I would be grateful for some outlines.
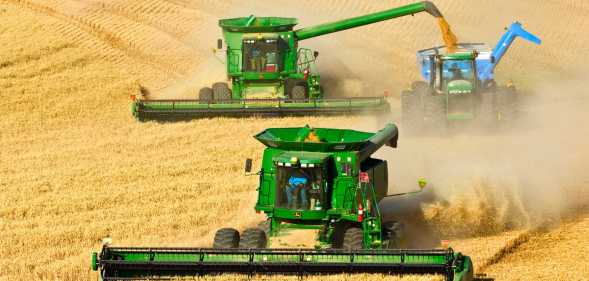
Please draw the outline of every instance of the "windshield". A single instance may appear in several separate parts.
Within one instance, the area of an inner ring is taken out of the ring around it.
[[[448,83],[452,81],[459,80],[464,80],[471,81],[474,79],[473,60],[447,60],[443,62],[442,71],[443,88],[445,89]]]
[[[325,184],[322,169],[318,167],[311,168],[289,167],[278,167],[277,172],[277,207],[282,208],[286,208],[296,210],[323,210],[324,205]]]
[[[260,39],[256,40],[252,39],[247,39],[243,41],[243,67],[244,71],[255,72],[279,72],[283,69],[282,60],[284,45],[284,41],[280,39]]]

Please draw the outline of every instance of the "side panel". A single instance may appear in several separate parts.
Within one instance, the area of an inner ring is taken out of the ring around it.
[[[369,173],[370,180],[374,187],[376,195],[377,196],[376,201],[378,202],[385,197],[388,191],[388,175],[387,162],[379,159],[370,158],[363,162],[361,166],[361,171]]]

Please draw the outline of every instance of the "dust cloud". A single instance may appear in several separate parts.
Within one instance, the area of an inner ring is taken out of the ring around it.
[[[549,79],[536,83],[530,94],[522,94],[520,100],[520,115],[517,121],[492,131],[472,128],[452,132],[442,137],[409,137],[404,135],[401,123],[399,148],[394,151],[388,150],[380,155],[389,161],[391,175],[389,194],[417,189],[417,178],[428,178],[429,191],[400,204],[400,198],[386,199],[381,203],[385,217],[398,218],[407,214],[411,220],[427,224],[440,238],[488,235],[515,228],[534,227],[558,224],[563,218],[574,216],[580,207],[589,204],[589,174],[585,171],[589,164],[589,128],[584,122],[589,116],[589,98],[583,78],[579,77],[568,80]]]

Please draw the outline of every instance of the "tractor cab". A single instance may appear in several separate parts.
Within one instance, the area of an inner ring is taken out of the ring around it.
[[[430,68],[429,83],[432,88],[441,93],[447,93],[450,95],[462,95],[472,93],[476,87],[477,82],[476,67],[476,52],[469,52],[467,53],[457,53],[442,55],[432,55],[429,60]]]

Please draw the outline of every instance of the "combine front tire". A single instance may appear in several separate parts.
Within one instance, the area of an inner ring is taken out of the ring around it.
[[[200,89],[198,98],[201,104],[206,104],[210,103],[213,99],[213,91],[212,89],[208,87],[205,87]]]
[[[243,233],[240,240],[239,245],[240,248],[252,248],[257,249],[266,248],[267,244],[267,238],[266,234],[262,229],[256,228],[252,228],[250,229],[246,229]]]
[[[307,91],[305,86],[299,85],[297,85],[293,87],[291,93],[291,99],[296,100],[303,100],[307,99]]]
[[[223,82],[216,82],[218,83],[214,83],[212,88],[214,100],[219,101],[226,101],[231,99],[231,91],[228,86],[227,83]]]
[[[350,250],[358,249],[362,249],[363,247],[363,231],[361,228],[355,227],[350,227],[344,232],[343,243],[343,249]]]
[[[397,222],[391,222],[389,223],[385,223],[383,226],[383,238],[388,241],[387,248],[388,249],[397,249],[401,248],[401,245],[404,239],[404,233],[403,226],[401,223]]]
[[[238,248],[240,240],[240,236],[238,231],[232,228],[222,228],[217,231],[215,235],[213,244],[213,248],[217,249],[221,249]]]

